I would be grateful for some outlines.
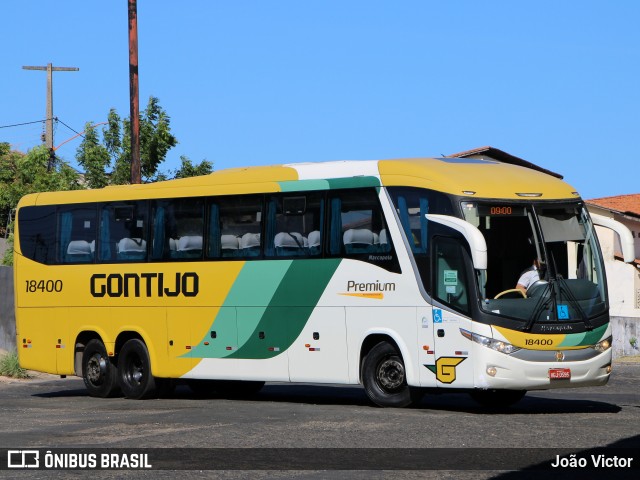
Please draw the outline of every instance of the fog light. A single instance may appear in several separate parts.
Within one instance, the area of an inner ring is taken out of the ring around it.
[[[495,377],[496,373],[497,373],[497,369],[495,367],[491,366],[489,366],[488,368],[487,366],[486,372],[489,376],[494,377]]]
[[[609,374],[612,372],[612,367],[613,366],[609,365],[605,368],[606,373]]]

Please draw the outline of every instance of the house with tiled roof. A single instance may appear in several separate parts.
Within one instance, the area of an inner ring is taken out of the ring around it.
[[[611,308],[612,315],[640,317],[640,194],[628,194],[587,200],[586,203],[590,212],[611,218],[625,225],[632,233],[634,239],[635,255],[635,261],[629,265],[619,261],[613,261],[610,259],[622,260],[620,239],[609,230],[597,228],[597,232],[605,260],[609,285]]]

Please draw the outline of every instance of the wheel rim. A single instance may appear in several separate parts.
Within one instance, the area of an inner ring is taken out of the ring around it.
[[[144,367],[140,358],[136,357],[128,359],[126,371],[126,376],[130,384],[140,385],[142,379],[144,375]]]
[[[390,357],[385,359],[379,364],[376,377],[379,384],[384,390],[391,392],[397,390],[403,386],[405,378],[405,373],[403,363],[396,357]]]
[[[87,363],[86,372],[86,377],[89,382],[94,385],[98,386],[102,384],[107,370],[107,360],[103,356],[98,353],[94,353],[91,357]]]

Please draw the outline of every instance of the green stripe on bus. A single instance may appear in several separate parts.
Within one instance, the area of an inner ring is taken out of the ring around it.
[[[358,176],[354,177],[329,179],[314,179],[278,182],[282,192],[289,192],[312,191],[318,190],[339,189],[374,187],[378,187],[381,185],[380,181],[377,177],[369,176]]]
[[[299,335],[309,319],[319,300],[340,263],[340,259],[328,259],[324,260],[295,260],[283,278],[258,324],[252,331],[250,322],[244,322],[242,309],[238,309],[238,336],[248,339],[243,343],[239,342],[240,348],[227,357],[232,358],[255,359],[272,358],[287,350]]]
[[[292,263],[292,259],[283,261],[253,262],[249,261],[243,266],[217,315],[212,324],[198,344],[188,353],[183,357],[208,358],[223,358],[233,354],[237,347],[245,342],[248,338],[242,338],[241,333],[247,330],[253,331],[257,326],[278,287]],[[210,331],[216,332],[216,339],[210,339]],[[210,343],[205,347],[204,342]],[[242,329],[238,329],[241,322]]]
[[[257,359],[272,358],[287,350],[303,329],[335,271],[340,263],[340,259],[289,260],[262,262],[246,262],[210,328],[197,344],[183,357],[204,358],[238,358]],[[216,331],[216,339],[210,339],[210,331]]]
[[[607,325],[605,324],[591,331],[577,334],[567,334],[565,338],[559,346],[563,347],[586,346],[594,345],[599,342],[607,329]]]

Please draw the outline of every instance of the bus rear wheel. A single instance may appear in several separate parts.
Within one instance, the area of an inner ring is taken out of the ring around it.
[[[366,356],[363,363],[362,380],[367,395],[374,404],[383,407],[405,407],[419,402],[424,393],[421,389],[409,387],[406,381],[405,367],[402,357],[395,346],[387,342],[383,341],[374,346]]]
[[[94,397],[103,398],[111,397],[118,392],[117,377],[117,369],[108,356],[104,345],[100,339],[93,339],[88,342],[84,349],[82,360],[82,374],[84,382],[90,396]]]
[[[475,390],[470,393],[470,396],[478,403],[484,407],[489,408],[505,408],[514,404],[521,400],[526,395],[526,390],[512,390],[490,389],[488,390]]]
[[[125,397],[132,399],[141,399],[148,398],[156,394],[156,387],[155,380],[151,373],[150,361],[147,347],[144,342],[138,339],[129,339],[123,346],[118,356],[118,374],[120,387]]]

